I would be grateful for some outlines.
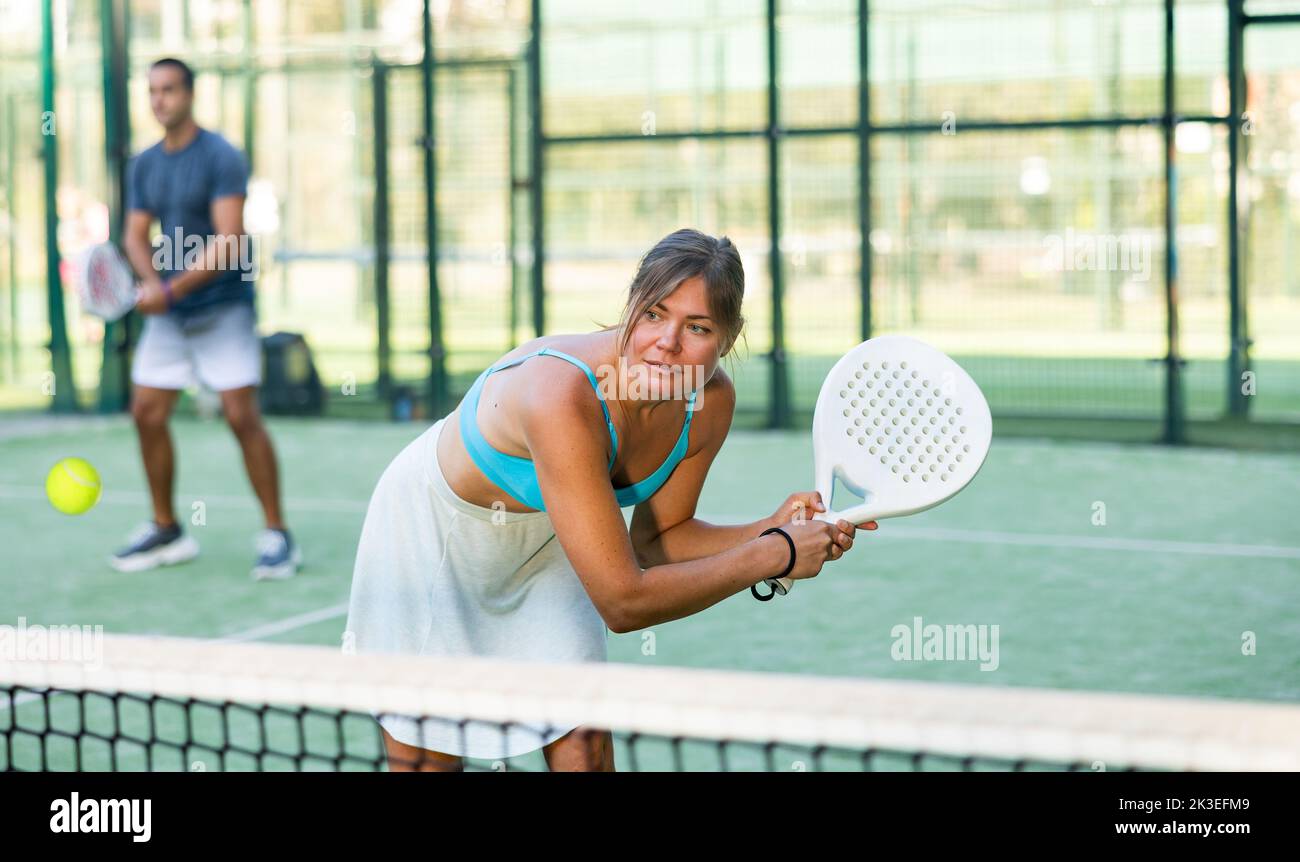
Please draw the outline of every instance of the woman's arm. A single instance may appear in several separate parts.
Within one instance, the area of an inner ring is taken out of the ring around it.
[[[717,554],[759,537],[764,530],[776,525],[772,519],[766,518],[751,523],[735,525],[716,525],[691,516],[660,534],[632,539],[639,564],[648,567],[677,562],[690,561]]]
[[[735,391],[730,379],[718,369],[700,401],[704,406],[693,419],[691,432],[699,447],[680,463],[667,482],[648,500],[638,505],[634,511],[630,532],[638,562],[645,567],[688,561],[718,554],[758,537],[764,530],[778,523],[771,517],[740,525],[715,525],[694,517],[702,487],[713,462],[729,432],[734,413]]]
[[[607,439],[602,415],[584,375],[558,374],[544,390],[533,391],[522,408],[525,438],[537,471],[541,492],[561,546],[595,606],[611,630],[624,633],[693,614],[784,570],[789,560],[789,548],[782,536],[770,535],[697,560],[642,568],[637,562],[630,536],[607,473]],[[832,526],[818,522],[794,531],[800,559],[793,577],[812,577],[826,559],[832,558]]]

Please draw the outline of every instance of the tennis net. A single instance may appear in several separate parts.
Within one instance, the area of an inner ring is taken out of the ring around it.
[[[546,770],[542,751],[508,758],[577,725],[611,730],[618,770],[688,771],[997,770],[1300,770],[1300,705],[852,679],[609,664],[568,665],[384,655],[348,655],[323,647],[228,643],[155,637],[105,636],[94,654],[61,659],[0,656],[0,770],[168,771],[267,770],[377,770],[414,764],[388,759],[377,719],[431,748],[457,741],[467,770]]]

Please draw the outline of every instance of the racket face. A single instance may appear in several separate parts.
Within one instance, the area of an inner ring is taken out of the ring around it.
[[[815,409],[814,428],[816,487],[830,511],[834,480],[837,476],[846,487],[865,498],[863,503],[838,512],[829,511],[822,516],[828,520],[843,519],[859,524],[872,519],[908,515],[927,509],[952,497],[973,479],[985,460],[992,438],[992,422],[987,402],[975,382],[954,360],[915,338],[891,335],[870,339],[840,358],[825,380]]]
[[[114,321],[126,314],[135,305],[135,285],[132,273],[113,243],[100,243],[88,251],[83,262],[81,284],[81,300],[84,311],[107,321]]]

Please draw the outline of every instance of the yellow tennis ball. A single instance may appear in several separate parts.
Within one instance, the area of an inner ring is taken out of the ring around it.
[[[66,514],[75,515],[83,514],[94,506],[100,498],[102,487],[98,473],[92,465],[82,458],[70,457],[60,461],[50,470],[46,480],[46,490],[48,498],[55,509]]]

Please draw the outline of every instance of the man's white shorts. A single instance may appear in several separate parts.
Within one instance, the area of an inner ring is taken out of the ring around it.
[[[178,314],[147,315],[140,340],[135,350],[132,372],[132,383],[146,387],[182,391],[194,382],[217,392],[259,385],[261,381],[261,343],[256,331],[256,319],[253,304],[235,301],[200,310],[182,318]]]

